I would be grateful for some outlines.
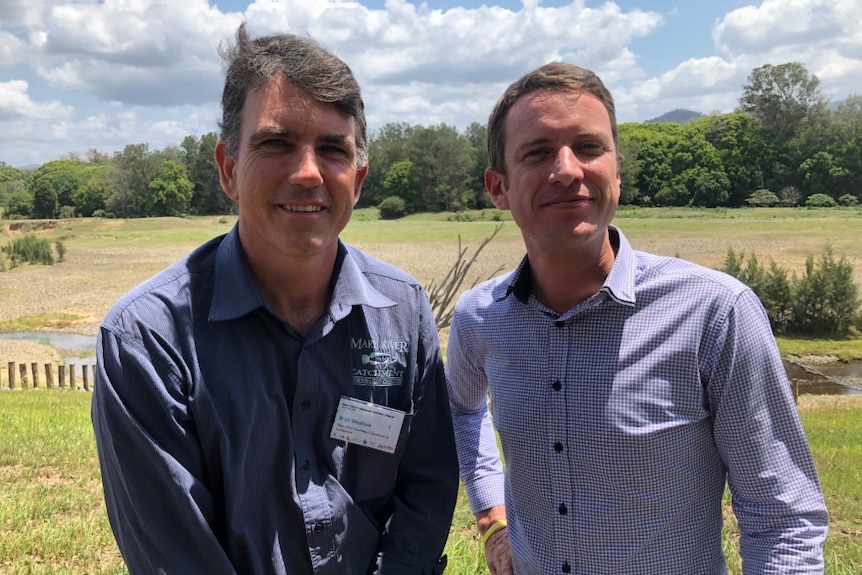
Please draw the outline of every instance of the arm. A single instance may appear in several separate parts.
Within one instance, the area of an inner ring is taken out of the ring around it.
[[[485,539],[485,535],[494,524],[506,519],[504,496],[502,463],[488,405],[488,383],[483,371],[469,360],[476,357],[469,352],[465,341],[461,336],[460,320],[462,316],[456,309],[449,336],[447,369],[450,401],[455,431],[461,477],[464,483],[471,508],[475,515],[480,535]],[[491,575],[504,575],[512,573],[512,566],[507,527],[496,531],[485,541],[484,550]]]
[[[827,512],[811,454],[768,321],[760,303],[750,290],[745,290],[731,311],[718,339],[718,356],[712,376],[710,401],[714,409],[716,442],[728,469],[728,482],[741,533],[740,549],[745,574],[782,573],[822,573],[824,567],[822,549],[828,526]]]
[[[420,345],[417,354],[420,372],[420,378],[414,391],[414,409],[407,445],[399,468],[394,495],[394,508],[381,542],[377,563],[378,575],[434,575],[442,573],[445,563],[441,556],[448,536],[458,491],[457,463],[443,367],[436,328],[432,320],[431,309],[424,295],[418,299],[422,301]]]
[[[99,333],[97,380],[92,403],[92,416],[108,515],[115,536],[130,573],[234,573],[233,567],[211,527],[214,517],[213,498],[203,481],[204,465],[186,395],[188,382],[183,380],[181,369],[160,338],[145,336],[147,340],[123,340],[104,328]]]

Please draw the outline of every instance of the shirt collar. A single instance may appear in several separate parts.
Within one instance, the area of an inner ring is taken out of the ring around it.
[[[620,303],[628,305],[634,305],[635,299],[636,264],[633,249],[621,231],[615,225],[609,225],[610,241],[618,250],[610,273],[604,282],[600,291],[606,292],[611,298]],[[519,301],[526,304],[532,292],[532,274],[529,262],[528,256],[524,256],[518,267],[510,277],[507,283],[505,293],[498,299],[503,299],[513,294]]]
[[[225,237],[218,248],[215,264],[213,296],[209,316],[212,321],[235,319],[267,305],[255,282],[246,257],[239,241],[238,226],[234,227]],[[395,302],[385,296],[369,283],[349,249],[339,240],[333,281],[330,285],[330,313],[336,321],[348,315],[353,305],[365,305],[378,308],[395,306]]]

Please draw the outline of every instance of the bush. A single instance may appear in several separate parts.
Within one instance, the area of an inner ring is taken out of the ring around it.
[[[806,199],[805,206],[811,208],[827,208],[836,207],[837,203],[834,198],[825,194],[819,193],[810,196]]]
[[[772,207],[780,204],[781,201],[779,197],[768,189],[759,189],[751,194],[745,201],[746,204],[753,207]]]
[[[15,239],[5,246],[0,249],[4,253],[6,253],[10,260],[12,268],[17,267],[25,263],[35,264],[54,265],[54,256],[51,247],[51,242],[46,239],[38,238],[33,234],[27,234],[21,238]],[[63,252],[65,255],[65,248]]]
[[[389,196],[382,200],[378,206],[380,214],[380,218],[386,220],[397,219],[406,215],[406,205],[404,200],[397,196]]]
[[[737,254],[729,248],[722,270],[735,277],[750,287],[762,302],[775,333],[789,333],[806,336],[846,336],[861,323],[859,288],[853,283],[853,268],[844,257],[836,261],[831,248],[827,246],[819,262],[815,262],[812,256],[807,257],[805,275],[788,280],[787,271],[771,261],[769,269],[763,268],[753,253],[746,265],[744,253]]]
[[[854,207],[859,205],[859,200],[857,197],[850,194],[844,194],[838,198],[837,202],[842,206],[849,207]]]
[[[836,261],[831,246],[827,246],[820,260],[815,262],[812,256],[807,257],[805,274],[797,280],[794,276],[793,303],[789,331],[804,335],[817,336],[833,335],[846,336],[859,319],[859,308],[860,302],[858,288],[853,282],[853,267],[844,257]]]

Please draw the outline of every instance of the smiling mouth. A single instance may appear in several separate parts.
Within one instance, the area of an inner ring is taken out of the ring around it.
[[[304,205],[280,205],[281,209],[290,212],[311,213],[320,212],[324,209],[320,206]]]

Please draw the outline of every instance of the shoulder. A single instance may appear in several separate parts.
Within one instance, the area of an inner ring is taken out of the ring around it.
[[[177,313],[188,313],[191,297],[200,295],[202,284],[207,286],[207,293],[212,291],[212,274],[216,255],[222,236],[209,241],[163,270],[134,287],[120,298],[111,308],[103,321],[103,327],[116,331],[130,330],[134,324],[158,325],[164,319],[171,318],[176,319]]]
[[[679,258],[663,256],[636,251],[636,260],[637,276],[636,285],[639,290],[647,288],[663,291],[676,290],[704,290],[704,295],[711,294],[717,296],[723,296],[735,299],[750,288],[737,279],[723,272],[713,269]]]
[[[345,244],[348,254],[354,261],[364,276],[373,283],[385,282],[389,282],[415,288],[421,287],[418,281],[410,274],[394,266],[376,258],[357,248]]]
[[[513,270],[493,278],[482,282],[467,290],[458,298],[455,308],[455,314],[459,316],[482,315],[488,313],[493,313],[493,310],[498,308],[503,309],[509,299],[514,299],[515,295],[511,293],[510,285],[517,270]]]

